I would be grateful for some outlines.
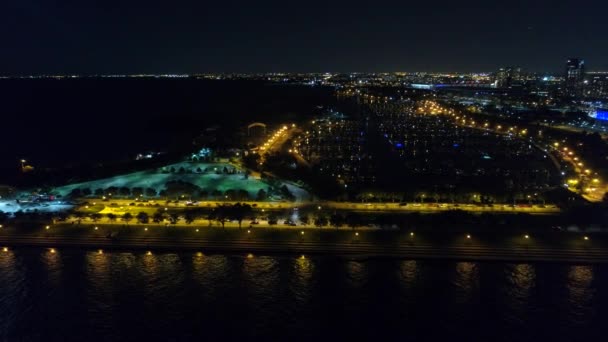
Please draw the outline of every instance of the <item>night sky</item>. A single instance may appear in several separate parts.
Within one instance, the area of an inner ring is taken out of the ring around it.
[[[0,74],[79,73],[163,73],[300,71],[304,72],[347,71],[492,71],[503,65],[519,65],[531,71],[560,72],[567,57],[579,56],[585,59],[589,70],[608,70],[608,0],[587,1],[534,0],[528,1],[384,1],[350,2],[274,1],[146,0],[2,0],[0,4]]]

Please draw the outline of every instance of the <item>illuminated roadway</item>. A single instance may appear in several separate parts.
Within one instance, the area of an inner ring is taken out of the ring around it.
[[[553,204],[541,205],[522,205],[496,204],[492,205],[439,203],[392,203],[335,202],[331,201],[319,202],[274,202],[252,201],[202,201],[195,205],[188,205],[184,202],[167,204],[162,200],[146,202],[136,202],[130,199],[114,199],[104,202],[99,199],[87,199],[88,203],[95,202],[102,202],[105,208],[102,212],[120,212],[133,211],[137,209],[188,208],[213,208],[224,204],[247,203],[258,209],[290,209],[305,206],[321,207],[323,210],[327,209],[346,210],[362,212],[443,212],[451,210],[461,210],[471,212],[505,213],[522,212],[533,214],[551,214],[560,212],[559,208]],[[109,205],[115,202],[115,206]],[[136,205],[130,206],[131,202]]]
[[[290,241],[264,241],[252,239],[239,239],[224,241],[190,238],[182,238],[177,241],[171,241],[165,238],[126,238],[115,241],[102,237],[57,236],[49,237],[19,236],[0,236],[0,244],[7,246],[15,246],[64,247],[120,249],[189,250],[210,253],[216,252],[269,253],[361,255],[365,256],[434,259],[525,261],[552,261],[586,263],[608,262],[608,250],[589,246],[569,247],[549,247],[531,242],[515,244],[511,247],[499,247],[473,241],[464,241],[458,244],[441,245],[417,242],[414,238],[412,241],[395,243],[369,243],[354,236],[350,242],[333,242],[311,241],[295,238]]]

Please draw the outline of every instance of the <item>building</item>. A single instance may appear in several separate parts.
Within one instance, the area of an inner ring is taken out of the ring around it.
[[[585,97],[589,98],[602,99],[608,99],[608,72],[589,72],[584,82],[584,93]]]
[[[496,88],[510,88],[516,83],[520,83],[522,80],[522,71],[520,67],[504,67],[499,69],[499,70],[495,75],[495,82],[494,84]]]
[[[585,74],[585,66],[584,60],[576,58],[571,58],[567,60],[565,74],[565,85],[564,89],[567,96],[579,97],[583,95],[584,80]]]

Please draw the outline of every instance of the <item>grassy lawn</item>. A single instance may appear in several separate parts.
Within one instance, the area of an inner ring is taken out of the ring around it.
[[[246,179],[243,170],[237,169],[239,173],[233,174],[225,174],[221,172],[225,167],[230,170],[236,168],[234,165],[222,163],[210,163],[184,162],[167,166],[165,170],[175,169],[176,173],[164,173],[162,169],[149,170],[97,180],[67,185],[54,189],[63,196],[69,194],[72,190],[78,188],[82,189],[87,188],[93,191],[97,189],[105,189],[111,187],[124,187],[131,188],[140,187],[145,189],[154,188],[158,193],[165,188],[165,184],[170,181],[182,181],[191,183],[209,192],[216,190],[224,192],[228,190],[246,190],[253,199],[260,189],[268,190],[269,184],[264,181],[250,177]],[[298,199],[308,199],[309,195],[306,191],[290,184],[285,184]],[[186,173],[177,173],[183,167]],[[203,173],[196,173],[199,168]]]

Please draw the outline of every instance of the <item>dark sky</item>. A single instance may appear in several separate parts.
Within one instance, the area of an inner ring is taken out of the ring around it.
[[[75,73],[163,73],[294,71],[490,71],[502,65],[519,65],[531,71],[559,71],[567,57],[583,56],[589,69],[608,69],[608,0],[585,1],[541,0],[519,1],[487,0],[483,1],[431,0],[386,2],[377,0],[342,2],[327,0],[321,2],[303,1],[158,0],[1,0],[0,5],[0,74]]]

